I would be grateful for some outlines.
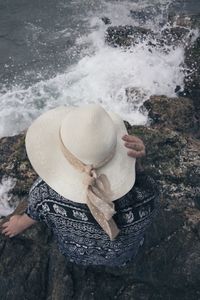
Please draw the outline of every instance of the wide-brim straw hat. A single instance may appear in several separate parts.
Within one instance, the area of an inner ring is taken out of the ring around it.
[[[86,165],[102,165],[96,169],[97,174],[105,174],[109,180],[112,193],[112,202],[126,194],[133,187],[135,180],[135,159],[127,155],[127,150],[121,137],[128,132],[127,131],[122,118],[118,115],[112,112],[106,112],[99,104],[90,104],[79,107],[67,107],[63,106],[52,109],[46,112],[37,118],[28,129],[25,142],[28,157],[36,173],[54,190],[62,196],[72,201],[82,203],[86,203],[86,193],[87,187],[84,183],[84,174],[69,161],[63,151],[63,146],[75,157]],[[104,165],[101,161],[105,161]]]

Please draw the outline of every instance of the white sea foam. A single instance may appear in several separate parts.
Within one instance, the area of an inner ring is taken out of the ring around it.
[[[174,92],[176,85],[183,87],[184,76],[182,66],[184,59],[184,51],[183,47],[170,48],[167,54],[157,48],[151,48],[144,42],[137,45],[126,51],[119,48],[113,48],[105,44],[104,37],[106,27],[100,19],[96,17],[91,17],[89,34],[77,38],[77,46],[84,45],[81,58],[77,64],[66,68],[65,72],[54,77],[54,78],[34,84],[28,88],[24,88],[19,86],[14,86],[9,90],[3,91],[0,95],[0,103],[1,107],[0,116],[0,136],[6,136],[16,134],[31,124],[32,120],[45,111],[59,105],[78,105],[87,103],[98,102],[102,104],[106,109],[114,111],[133,124],[145,124],[147,120],[145,112],[139,112],[139,105],[134,105],[134,98],[128,103],[125,91],[127,87],[134,87],[141,90],[141,92],[145,91],[144,95],[141,99],[140,104],[152,94],[161,94],[169,96],[175,96]],[[112,19],[113,25],[118,24],[130,24],[137,25],[134,20],[130,17],[130,9],[138,7],[139,4],[127,2],[106,5],[105,13]],[[150,28],[157,30],[158,23],[156,20],[155,28]],[[142,3],[143,7],[147,2],[143,1]]]
[[[14,178],[8,177],[4,177],[3,176],[2,181],[0,184],[0,217],[2,216],[6,216],[11,213],[15,209],[9,205],[9,200],[11,199],[11,195],[9,192],[14,188],[16,181]]]

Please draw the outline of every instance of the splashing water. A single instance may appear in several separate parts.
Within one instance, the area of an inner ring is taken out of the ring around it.
[[[30,125],[33,119],[48,109],[61,105],[77,105],[97,102],[102,104],[106,109],[114,111],[118,113],[132,124],[145,124],[147,121],[147,114],[139,109],[143,102],[153,94],[160,94],[170,96],[175,96],[174,88],[178,85],[183,88],[184,76],[183,70],[184,52],[183,46],[169,47],[167,53],[156,47],[150,47],[146,41],[133,46],[126,50],[119,48],[112,48],[105,43],[105,33],[107,26],[103,24],[100,18],[88,12],[88,30],[85,34],[76,37],[75,45],[71,48],[81,49],[81,55],[79,52],[79,60],[72,65],[67,65],[64,72],[46,80],[42,79],[38,82],[30,84],[27,88],[17,83],[10,88],[1,87],[0,96],[0,103],[1,107],[0,116],[0,136],[7,136],[16,134]],[[140,25],[138,20],[134,20],[129,13],[131,9],[144,8],[149,5],[149,1],[135,2],[124,1],[115,3],[111,2],[102,4],[102,10],[97,14],[102,16],[105,15],[112,20],[112,25],[121,25],[125,24],[134,25]],[[167,8],[170,2],[165,0],[163,6],[166,9],[160,9],[155,18],[147,20],[144,26],[146,26],[155,32],[160,30],[160,25],[165,17]],[[135,105],[131,102],[127,100],[126,88],[135,88],[140,90],[142,95],[138,105]]]
[[[16,183],[16,181],[14,178],[8,177],[9,178],[4,177],[3,176],[2,181],[0,184],[0,217],[2,216],[6,216],[10,214],[15,209],[9,205],[9,201],[11,198],[10,192],[14,187]]]

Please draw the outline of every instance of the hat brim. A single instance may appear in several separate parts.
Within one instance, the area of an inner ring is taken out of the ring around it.
[[[28,157],[35,171],[49,186],[63,197],[75,202],[82,203],[86,203],[86,187],[83,183],[84,178],[84,174],[72,166],[66,159],[60,147],[59,132],[60,126],[62,121],[66,116],[68,112],[76,108],[62,106],[51,110],[50,110],[36,119],[29,128],[26,135],[25,144]],[[127,150],[122,139],[122,136],[127,133],[124,123],[120,117],[113,113],[108,113],[117,127],[117,143],[115,155],[113,157],[106,165],[97,170],[97,174],[105,174],[109,179],[113,195],[112,199],[113,201],[125,195],[133,186],[135,182],[135,159],[127,155]]]

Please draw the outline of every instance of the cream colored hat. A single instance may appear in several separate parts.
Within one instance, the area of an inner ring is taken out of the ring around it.
[[[63,106],[48,111],[35,120],[29,128],[26,135],[26,150],[30,161],[37,174],[53,189],[62,196],[72,201],[82,203],[86,203],[94,217],[100,225],[113,240],[119,232],[119,231],[112,217],[115,212],[113,201],[123,196],[133,187],[135,180],[135,159],[128,156],[122,137],[127,132],[123,120],[117,115],[113,113],[107,112],[98,104],[91,104],[80,107],[67,107]]]

